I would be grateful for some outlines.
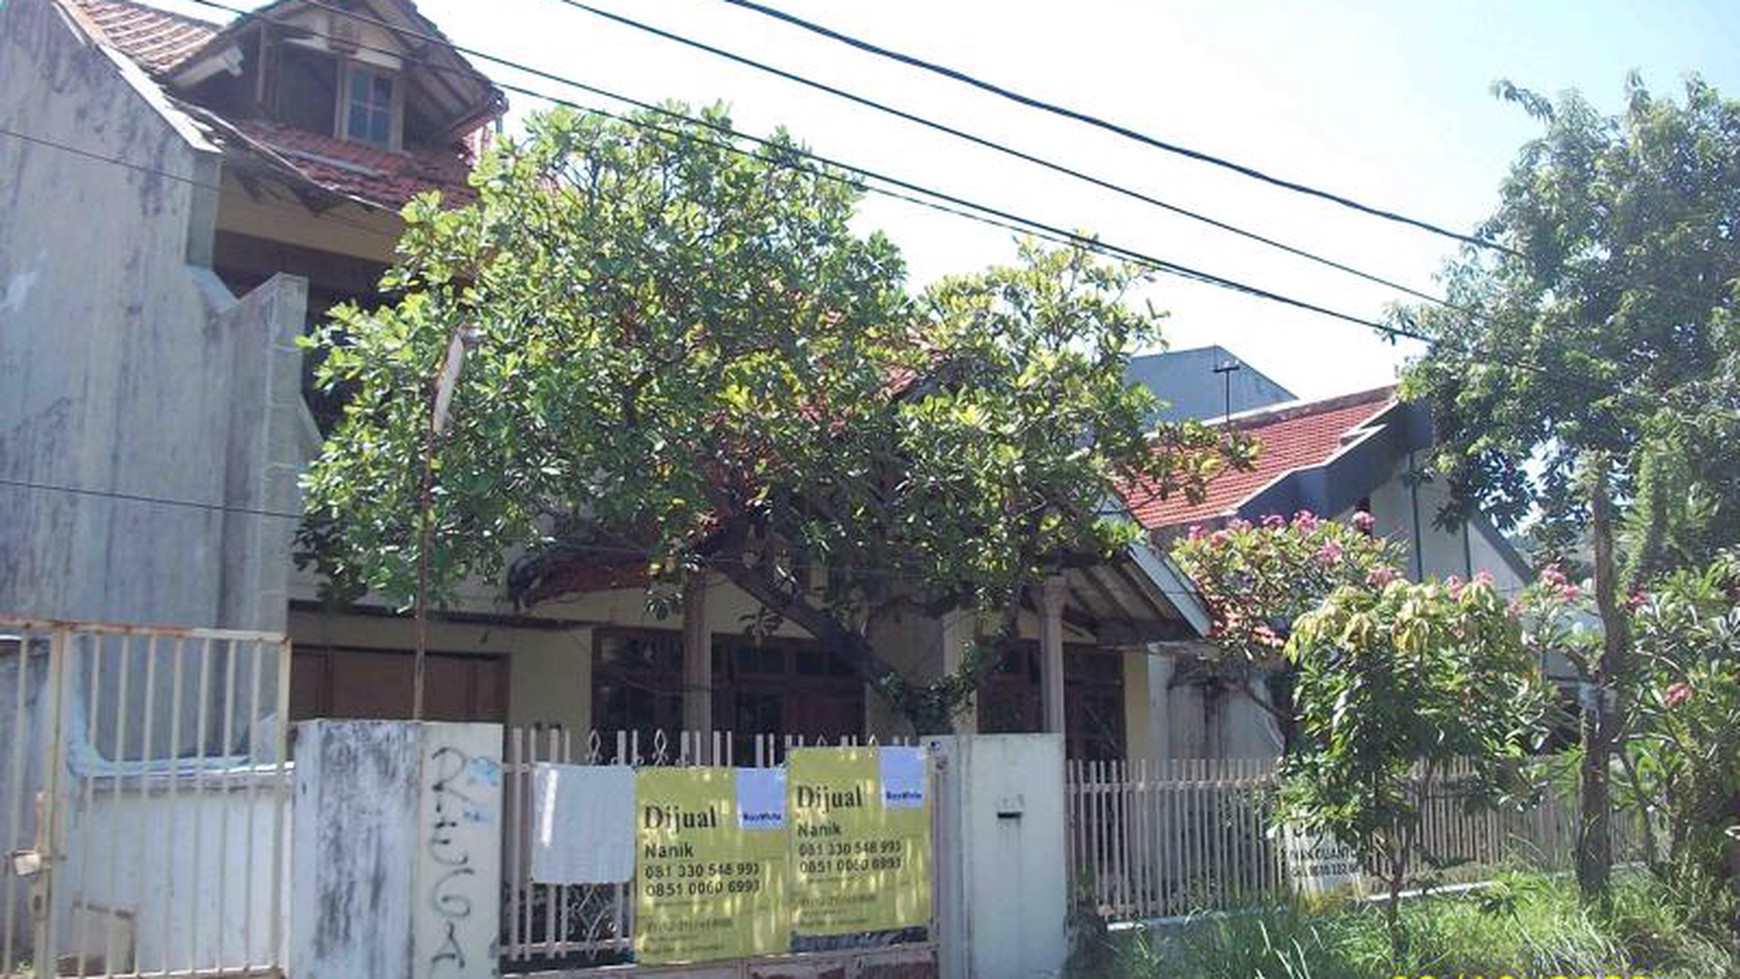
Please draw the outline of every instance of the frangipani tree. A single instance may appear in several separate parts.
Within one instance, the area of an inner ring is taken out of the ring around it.
[[[1357,512],[1349,523],[1325,519],[1303,510],[1289,518],[1272,514],[1256,525],[1239,518],[1212,532],[1196,526],[1173,546],[1172,555],[1200,593],[1213,621],[1208,668],[1218,678],[1234,684],[1262,708],[1274,714],[1283,731],[1291,732],[1295,720],[1292,705],[1284,690],[1257,691],[1252,684],[1266,671],[1287,667],[1284,649],[1295,620],[1313,610],[1339,587],[1381,587],[1401,575],[1402,550],[1394,541],[1372,534],[1371,514]]]
[[[761,148],[724,135],[730,120],[716,108],[692,125],[653,114],[625,123],[558,111],[530,119],[527,137],[487,152],[475,171],[476,202],[449,212],[424,199],[410,205],[399,260],[382,285],[399,299],[376,311],[344,306],[314,341],[326,354],[319,378],[352,399],[308,479],[307,549],[334,580],[408,602],[416,584],[419,478],[426,452],[434,462],[430,580],[438,597],[467,574],[500,581],[520,600],[548,593],[575,566],[608,564],[646,575],[655,601],[703,567],[723,575],[762,605],[762,625],[789,620],[825,643],[923,731],[941,729],[975,686],[972,672],[928,683],[901,674],[869,642],[876,621],[894,610],[967,611],[1011,627],[1020,589],[1073,562],[1102,560],[1135,539],[1137,530],[1103,505],[1132,480],[1189,494],[1243,450],[1197,424],[1144,428],[1156,399],[1123,377],[1131,353],[1158,343],[1159,314],[1125,302],[1144,277],[1135,268],[1100,263],[1080,249],[1023,248],[1020,264],[947,279],[913,297],[894,245],[850,227],[860,190],[849,175],[818,168],[783,134]],[[477,335],[440,439],[428,437],[434,367],[461,326]]]
[[[1740,559],[1725,553],[1703,568],[1679,570],[1656,581],[1629,602],[1637,665],[1631,683],[1630,723],[1621,746],[1626,774],[1622,795],[1635,811],[1649,815],[1667,833],[1664,840],[1650,840],[1656,871],[1677,884],[1712,925],[1732,932],[1740,928],[1740,748],[1734,741],[1740,734]]]
[[[1740,104],[1693,76],[1680,99],[1658,97],[1633,76],[1626,85],[1624,112],[1608,117],[1574,92],[1553,100],[1504,82],[1496,90],[1539,123],[1542,134],[1522,147],[1500,189],[1499,206],[1478,232],[1505,249],[1464,250],[1442,274],[1448,303],[1397,310],[1395,320],[1435,342],[1405,373],[1403,390],[1431,402],[1436,438],[1433,463],[1451,490],[1455,519],[1479,509],[1510,530],[1527,521],[1546,561],[1576,556],[1592,544],[1598,609],[1606,647],[1585,679],[1600,694],[1586,698],[1578,878],[1586,896],[1605,899],[1610,873],[1609,799],[1612,749],[1627,720],[1609,709],[1629,668],[1623,594],[1668,567],[1705,560],[1697,550],[1740,543],[1740,457],[1731,448],[1740,425]],[[1615,554],[1615,527],[1624,523],[1631,554]]]

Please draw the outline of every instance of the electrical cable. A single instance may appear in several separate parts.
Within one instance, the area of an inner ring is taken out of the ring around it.
[[[765,156],[727,144],[712,144],[768,163],[799,170],[820,178],[865,188],[871,192],[907,200],[886,190],[891,186],[1000,220],[987,222],[1025,233],[1038,232],[1085,249],[1119,257],[1158,272],[1268,300],[1368,328],[1393,337],[1430,342],[1430,338],[1422,333],[1347,313],[1151,255],[904,180],[839,161],[809,150],[742,132],[713,121],[684,114],[673,109],[620,94],[508,58],[450,42],[444,38],[404,28],[318,0],[307,0],[310,6],[325,9],[414,39],[450,46],[454,51],[632,106],[683,123],[708,128],[730,139],[738,139],[776,151],[774,156]],[[501,88],[673,136],[694,138],[687,134],[588,106],[530,88],[496,80]],[[189,0],[203,6],[227,11],[244,19],[264,19],[259,14],[215,0]],[[793,154],[823,165],[821,171],[797,166],[779,157]],[[459,70],[420,59],[408,59],[434,70]],[[861,180],[834,171],[856,174]],[[319,31],[308,31],[312,36],[324,36]],[[870,186],[869,180],[885,186]]]
[[[1433,304],[1468,313],[1476,312],[1453,304],[1443,298],[1302,248],[1039,156],[802,75],[577,0],[553,0],[558,3],[634,29],[678,43],[912,123],[1150,205],[1160,209]]]
[[[1320,199],[1375,217],[1406,225],[1469,245],[1517,254],[1506,246],[1481,237],[1456,232],[1433,223],[1352,199],[1346,196],[1266,173],[1253,167],[1155,137],[1081,111],[1038,99],[978,78],[966,72],[877,45],[752,0],[720,0],[725,3],[766,16],[851,47],[881,57],[945,77],[1017,103],[1097,128],[1157,149],[1217,167],[1290,191]]]
[[[200,501],[113,490],[106,490],[0,477],[0,487],[4,487],[173,508],[273,518],[301,522],[305,514],[270,509]],[[645,548],[600,544],[588,544],[575,547],[586,552],[632,559],[663,559],[670,555]],[[922,576],[889,568],[858,567],[849,569],[851,573],[894,580],[930,581]],[[1171,598],[1194,597],[1199,593],[1186,589],[1169,588],[1153,581],[1153,589]],[[786,566],[792,572],[843,570],[837,567],[813,563],[793,563]],[[732,562],[719,558],[703,558],[704,563],[716,568]],[[1522,590],[1514,586],[1497,589],[1506,593]]]
[[[1312,312],[1373,330],[1396,339],[1412,339],[1433,346],[1449,346],[1443,340],[1423,332],[1358,316],[1176,263],[906,181],[846,164],[804,149],[737,131],[714,121],[690,116],[668,107],[642,101],[501,56],[451,43],[442,37],[401,27],[318,0],[308,0],[310,5],[378,26],[385,30],[419,40],[448,46],[458,52],[579,89],[662,116],[775,150],[776,156],[765,156],[727,142],[708,144],[766,162],[979,222],[1123,259],[1151,270]],[[587,106],[527,87],[496,81],[504,89],[663,134],[692,139],[694,135],[666,128],[651,122]],[[1559,377],[1564,381],[1603,395],[1621,394],[1640,397],[1677,410],[1684,410],[1661,396],[1608,389],[1581,378]],[[1548,369],[1473,348],[1459,352],[1515,368],[1551,377]],[[257,13],[215,0],[190,0],[201,5],[231,13],[242,20],[271,22]],[[462,69],[415,58],[404,59],[434,70],[460,73]],[[871,183],[873,179],[931,199],[923,201]],[[795,155],[823,165],[820,170],[799,166],[786,158]],[[361,44],[362,48],[406,57],[402,53]],[[978,213],[967,213],[935,202],[943,201]],[[319,31],[309,31],[312,36],[331,37]]]

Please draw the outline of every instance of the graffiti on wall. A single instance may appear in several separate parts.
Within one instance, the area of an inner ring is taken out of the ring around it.
[[[419,904],[416,933],[420,979],[468,979],[494,975],[499,909],[499,845],[502,771],[499,756],[499,729],[491,725],[430,724],[425,727],[420,844]]]

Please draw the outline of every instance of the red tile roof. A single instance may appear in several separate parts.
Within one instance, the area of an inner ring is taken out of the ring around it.
[[[1195,504],[1178,492],[1161,501],[1140,486],[1124,491],[1124,497],[1138,523],[1149,530],[1206,522],[1235,513],[1240,504],[1277,479],[1296,470],[1318,466],[1332,459],[1347,443],[1346,437],[1393,404],[1393,387],[1383,388],[1316,402],[1268,408],[1231,420],[1230,424],[1255,439],[1258,453],[1254,468],[1248,471],[1227,470],[1210,481],[1205,499]]]
[[[231,124],[249,139],[265,147],[308,180],[332,192],[398,210],[414,196],[428,190],[438,191],[452,205],[469,203],[475,196],[467,184],[468,162],[452,150],[426,149],[394,151],[264,121],[245,121]]]
[[[69,0],[102,35],[109,44],[153,74],[161,73],[175,66],[211,39],[222,28],[218,25],[127,0]]]
[[[452,148],[422,148],[397,152],[269,122],[224,117],[216,121],[247,138],[242,140],[218,138],[232,149],[246,153],[264,148],[273,163],[325,191],[396,211],[415,195],[430,190],[440,192],[450,205],[469,203],[474,197],[466,182],[469,160]],[[98,34],[100,39],[154,75],[164,75],[201,49],[227,27],[168,12],[133,0],[60,0]]]

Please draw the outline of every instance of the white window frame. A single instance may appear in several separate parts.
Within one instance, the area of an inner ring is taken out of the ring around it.
[[[337,95],[335,135],[340,139],[397,151],[402,149],[404,90],[404,74],[377,65],[346,59],[342,63]],[[393,85],[390,109],[389,141],[383,146],[360,136],[353,136],[349,130],[351,99],[350,93],[353,75],[359,71],[365,71],[372,75],[389,79]]]

